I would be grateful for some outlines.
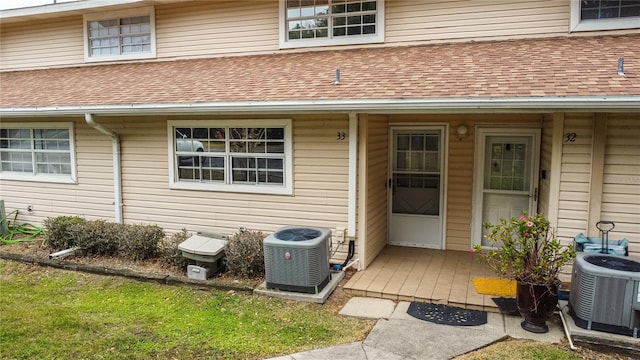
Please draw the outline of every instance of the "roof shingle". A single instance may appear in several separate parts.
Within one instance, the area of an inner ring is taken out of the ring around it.
[[[640,34],[633,35],[538,39],[353,49],[250,56],[103,65],[7,72],[0,73],[0,107],[76,106],[252,101],[383,99],[426,99],[482,97],[539,97],[640,95]],[[626,76],[617,75],[618,57],[624,58]],[[334,84],[336,67],[341,69],[340,85]]]

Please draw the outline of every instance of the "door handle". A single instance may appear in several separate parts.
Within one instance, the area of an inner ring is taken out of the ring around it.
[[[395,189],[396,189],[395,183],[394,183],[392,178],[388,178],[387,182],[386,182],[385,186],[387,189],[391,189],[393,195],[395,193]]]

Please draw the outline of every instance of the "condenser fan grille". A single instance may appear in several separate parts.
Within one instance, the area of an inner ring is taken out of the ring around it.
[[[592,256],[586,256],[585,259],[588,263],[598,266],[606,268],[620,271],[635,272],[640,272],[640,263],[636,261],[632,261],[627,259],[607,256],[600,256],[594,255]]]
[[[313,239],[317,238],[321,236],[321,232],[317,230],[310,228],[290,228],[279,231],[274,234],[274,237],[279,240],[286,241],[304,241]]]

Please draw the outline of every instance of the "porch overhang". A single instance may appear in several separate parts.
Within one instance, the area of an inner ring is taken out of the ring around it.
[[[508,97],[462,98],[398,99],[366,99],[320,100],[264,101],[205,102],[177,103],[120,104],[104,105],[13,107],[0,108],[0,117],[70,116],[88,113],[99,115],[139,115],[172,114],[285,113],[342,112],[390,113],[468,113],[491,112],[561,112],[565,111],[582,112],[596,112],[600,111],[617,112],[640,110],[640,95],[630,95],[626,96],[587,96],[565,97]]]

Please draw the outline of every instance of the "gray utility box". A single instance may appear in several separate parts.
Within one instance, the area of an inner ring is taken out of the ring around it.
[[[640,262],[627,257],[603,254],[591,254],[579,253],[574,261],[569,302],[570,312],[577,326],[588,329],[639,337],[640,321]]]
[[[212,275],[213,271],[210,267],[206,267],[194,265],[188,265],[187,270],[187,274],[189,279],[201,280],[205,280]]]
[[[189,279],[205,280],[212,275],[220,271],[224,266],[224,250],[228,242],[227,240],[198,234],[192,236],[188,239],[178,245],[178,249],[182,252],[182,256],[195,261],[197,265],[189,265],[187,269],[187,274]]]

